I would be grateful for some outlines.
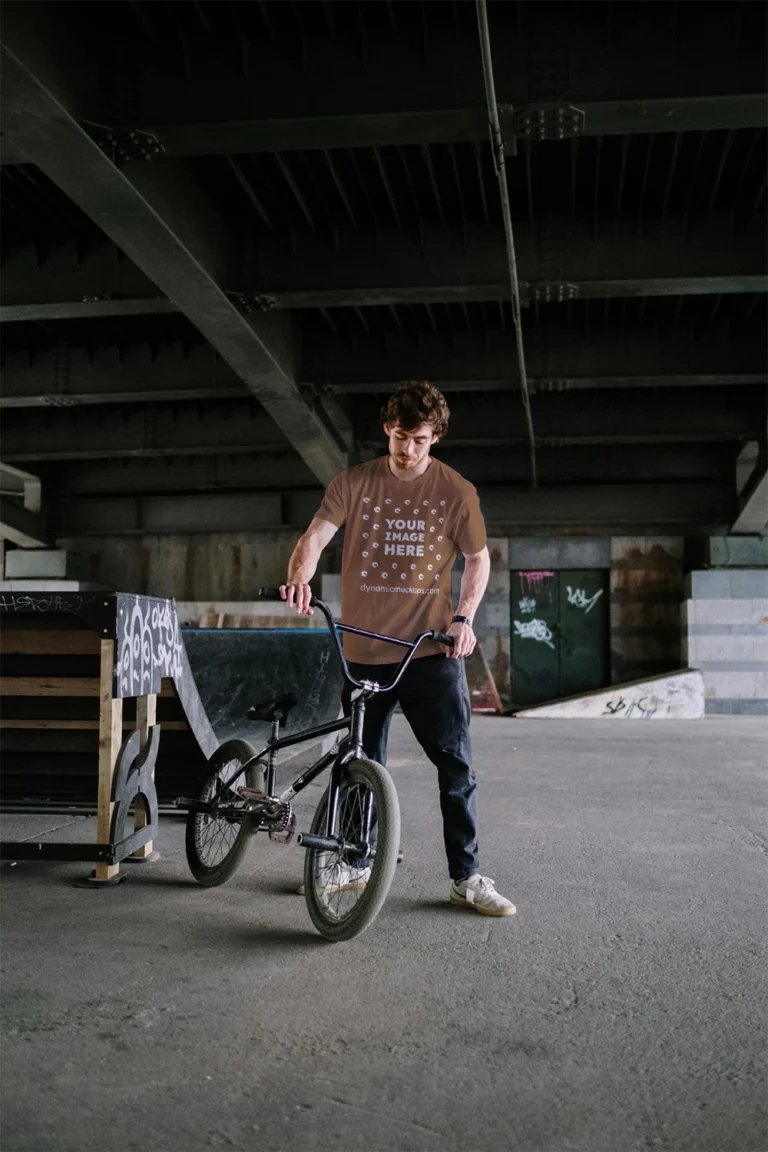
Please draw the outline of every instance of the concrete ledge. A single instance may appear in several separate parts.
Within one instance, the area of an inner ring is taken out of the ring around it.
[[[514,713],[517,718],[552,719],[606,718],[611,719],[701,719],[705,714],[704,679],[698,670],[686,669],[681,671],[626,683],[580,695],[550,702]]]
[[[708,562],[713,567],[731,566],[768,568],[768,536],[729,536],[727,537],[710,537],[708,541]]]
[[[180,601],[176,603],[177,613],[182,627],[227,627],[232,628],[249,627],[269,629],[279,627],[302,629],[326,629],[325,619],[318,611],[311,616],[299,616],[294,609],[282,602],[258,601],[212,601]],[[336,612],[338,606],[329,602],[331,612]]]
[[[80,557],[64,550],[28,549],[19,548],[6,553],[4,578],[9,581],[24,580],[77,580],[88,579]]]
[[[761,699],[768,696],[768,672],[762,671],[729,669],[718,670],[702,669],[705,686],[705,694],[708,699]]]
[[[52,579],[48,580],[36,579],[18,580],[0,580],[0,592],[23,593],[64,593],[108,590],[108,585],[76,580],[58,580]]]
[[[601,538],[587,537],[583,538],[511,537],[508,544],[509,567],[514,570],[571,569],[608,569],[611,565],[611,541],[609,537]]]
[[[697,600],[724,599],[745,600],[768,597],[768,569],[732,569],[714,569],[702,571],[693,571],[685,577],[685,598]]]
[[[756,716],[768,715],[768,699],[726,698],[715,699],[709,698],[705,702],[705,712],[707,716],[712,715]]]
[[[700,627],[702,626],[753,625],[768,632],[768,597],[757,597],[737,599],[708,599],[686,600],[681,607],[681,616],[683,625]]]

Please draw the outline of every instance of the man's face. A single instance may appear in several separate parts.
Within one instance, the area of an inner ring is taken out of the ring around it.
[[[406,471],[414,468],[428,456],[432,445],[438,442],[431,424],[425,423],[412,430],[405,430],[398,424],[385,424],[384,429],[389,439],[389,453],[398,469],[402,471]]]

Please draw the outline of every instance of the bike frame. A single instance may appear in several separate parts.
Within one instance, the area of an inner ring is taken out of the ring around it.
[[[279,719],[273,720],[271,737],[262,749],[242,765],[236,774],[224,783],[207,804],[200,806],[200,810],[210,811],[216,805],[220,796],[251,768],[266,757],[266,797],[273,797],[275,781],[275,762],[277,751],[346,729],[350,732],[341,744],[324,755],[302,774],[276,799],[282,804],[287,804],[331,765],[327,819],[327,837],[331,838],[336,820],[343,767],[349,760],[365,758],[362,744],[365,702],[375,694],[392,691],[399,683],[420,644],[426,639],[436,639],[453,644],[451,638],[433,630],[422,632],[412,642],[336,622],[324,602],[312,598],[312,606],[318,608],[326,619],[340,662],[344,679],[353,689],[350,714],[337,720],[284,737],[279,737]],[[408,649],[390,682],[383,686],[375,681],[357,681],[350,673],[338,634],[342,632],[348,632],[391,643]],[[366,810],[365,841],[370,833],[371,812]],[[370,810],[370,796],[367,805]]]

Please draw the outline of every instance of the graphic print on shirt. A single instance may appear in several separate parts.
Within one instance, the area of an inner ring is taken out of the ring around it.
[[[385,635],[408,638],[431,629],[446,631],[454,611],[451,592],[451,570],[458,553],[475,554],[485,547],[487,539],[477,493],[472,484],[438,460],[433,460],[426,474],[405,485],[392,476],[386,455],[346,469],[329,483],[317,517],[345,530],[341,578],[341,607],[344,623]],[[395,661],[399,653],[386,643],[346,633],[343,642],[346,658],[364,663],[385,663]],[[434,641],[424,641],[416,656],[445,655],[445,649]]]
[[[444,537],[447,514],[446,500],[429,499],[417,500],[384,498],[381,505],[374,504],[372,496],[362,495],[360,527],[360,574],[362,579],[376,582],[360,585],[363,592],[385,592],[396,591],[436,595],[440,578],[439,565],[450,549]]]

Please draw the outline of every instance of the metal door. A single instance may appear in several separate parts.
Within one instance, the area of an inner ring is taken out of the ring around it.
[[[608,571],[596,569],[549,571],[518,571],[512,573],[511,612],[512,701],[517,708],[605,687],[609,682],[609,642]]]

